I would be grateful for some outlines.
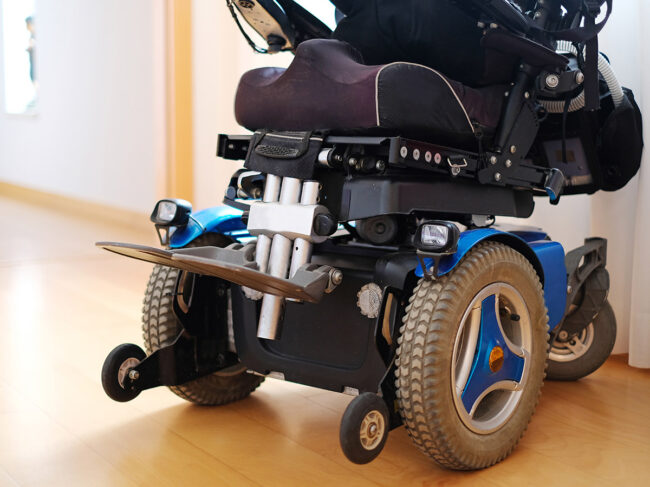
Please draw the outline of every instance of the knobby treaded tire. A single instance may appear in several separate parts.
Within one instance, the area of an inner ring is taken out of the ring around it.
[[[179,270],[172,268],[156,265],[151,273],[145,294],[143,305],[143,337],[148,355],[159,349],[172,343],[183,329],[173,311],[173,294]],[[263,382],[264,378],[246,372],[243,366],[241,370],[228,374],[217,373],[197,379],[182,385],[169,387],[170,390],[180,397],[193,403],[206,406],[214,406],[223,405],[241,400],[249,395]],[[216,234],[206,234],[193,242],[187,247],[213,246],[224,247],[231,243],[226,237]]]
[[[606,300],[599,313],[593,321],[594,336],[593,341],[587,352],[583,355],[573,360],[565,362],[555,361],[549,358],[547,378],[551,380],[562,381],[573,381],[578,380],[591,374],[601,367],[610,356],[615,344],[617,332],[617,325],[615,315],[610,303]]]
[[[521,254],[502,244],[490,242],[477,245],[451,273],[434,281],[421,280],[411,296],[398,341],[396,379],[398,403],[407,432],[420,450],[444,467],[457,470],[473,470],[488,467],[501,461],[511,453],[523,435],[538,403],[544,378],[548,348],[548,318],[539,277],[529,261]],[[451,382],[451,364],[455,338],[464,312],[471,301],[490,281],[510,282],[522,295],[531,316],[532,346],[530,372],[519,403],[511,418],[497,431],[484,435],[473,432],[462,422],[454,405]],[[513,278],[507,276],[514,276],[522,282],[513,283]]]

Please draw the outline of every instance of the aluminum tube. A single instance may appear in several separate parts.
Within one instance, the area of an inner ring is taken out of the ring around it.
[[[293,277],[300,267],[308,263],[311,259],[313,247],[312,243],[303,239],[294,240],[291,264],[289,276]],[[303,184],[302,194],[300,203],[303,205],[314,205],[318,203],[320,183],[314,181],[308,181]]]
[[[285,301],[284,299],[273,295],[265,294],[263,300],[258,328],[258,337],[271,340],[274,340],[278,338],[280,326],[280,320]],[[286,278],[289,270],[292,250],[292,241],[281,235],[275,235],[272,242],[268,267],[268,273],[275,277]],[[280,196],[280,203],[288,205],[299,203],[302,187],[302,180],[291,178],[283,178]]]
[[[258,266],[258,270],[262,272],[267,272],[272,240],[270,237],[261,234],[258,238],[256,248],[256,262]],[[264,195],[263,200],[264,203],[273,203],[279,201],[282,180],[280,177],[272,175],[267,175]]]

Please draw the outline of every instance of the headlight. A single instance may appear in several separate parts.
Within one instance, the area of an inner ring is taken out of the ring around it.
[[[158,202],[155,207],[150,218],[153,223],[160,226],[168,226],[181,227],[186,225],[189,221],[189,217],[192,211],[192,206],[188,201],[177,199],[165,199]]]
[[[417,249],[423,252],[438,254],[447,254],[455,252],[460,234],[458,227],[454,224],[449,222],[435,221],[427,222],[420,225],[417,230],[414,243]]]

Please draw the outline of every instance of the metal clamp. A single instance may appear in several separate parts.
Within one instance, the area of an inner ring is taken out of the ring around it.
[[[454,176],[458,176],[463,168],[464,168],[468,167],[468,163],[466,158],[462,159],[463,163],[459,164],[452,162],[451,157],[447,157],[447,161],[451,170],[452,175]]]

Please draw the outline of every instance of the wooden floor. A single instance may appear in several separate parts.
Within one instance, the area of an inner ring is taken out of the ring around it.
[[[148,391],[129,404],[114,403],[103,394],[99,378],[102,363],[108,351],[121,342],[140,343],[140,301],[150,266],[95,251],[94,240],[109,239],[153,243],[153,233],[104,225],[0,197],[0,283],[0,486],[199,485],[329,486],[394,485],[650,485],[650,372],[628,368],[622,359],[611,359],[598,373],[577,383],[548,383],[528,432],[511,458],[490,469],[473,473],[457,473],[441,469],[413,448],[403,428],[393,432],[382,455],[372,464],[361,467],[348,463],[338,447],[339,420],[350,397],[269,379],[251,398],[233,405],[212,409],[191,406],[164,389]]]

